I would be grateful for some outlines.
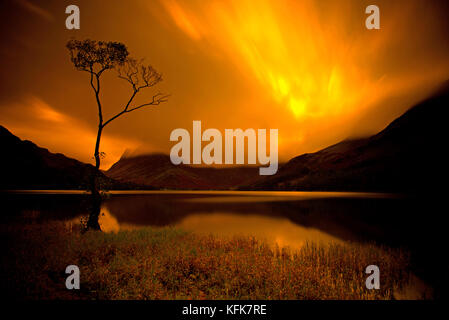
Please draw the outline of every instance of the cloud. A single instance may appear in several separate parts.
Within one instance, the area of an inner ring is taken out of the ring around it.
[[[195,40],[199,40],[203,37],[202,34],[201,27],[198,22],[189,11],[181,6],[180,4],[173,0],[166,0],[161,2],[166,10],[170,15],[173,20],[178,27],[190,37]]]
[[[16,0],[16,1],[21,7],[34,14],[47,21],[51,22],[54,20],[54,16],[48,11],[37,5],[27,0]]]

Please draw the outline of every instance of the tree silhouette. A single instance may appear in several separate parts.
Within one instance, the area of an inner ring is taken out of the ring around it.
[[[155,106],[167,101],[168,96],[161,93],[157,93],[150,98],[148,102],[137,105],[133,105],[134,98],[144,89],[153,87],[162,81],[162,76],[150,65],[145,65],[143,59],[139,60],[129,57],[129,52],[124,44],[117,42],[111,42],[97,41],[88,39],[86,40],[69,40],[66,46],[69,51],[71,60],[77,70],[90,73],[90,85],[95,95],[98,112],[98,128],[94,154],[95,162],[95,170],[92,176],[91,187],[92,195],[99,198],[98,175],[101,159],[100,145],[102,132],[108,124],[127,113],[149,106]],[[119,78],[125,80],[132,88],[131,95],[121,111],[108,119],[104,119],[103,114],[103,108],[100,97],[101,82],[100,81],[104,72],[113,69],[116,71]]]

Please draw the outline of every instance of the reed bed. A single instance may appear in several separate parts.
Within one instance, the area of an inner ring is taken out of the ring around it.
[[[114,233],[106,233],[90,231],[83,233],[63,223],[52,223],[21,226],[2,226],[1,232],[2,242],[5,246],[1,264],[2,290],[9,293],[11,298],[26,299],[339,299],[393,299],[393,292],[407,283],[409,259],[404,251],[378,247],[373,244],[327,244],[307,243],[299,248],[278,248],[250,237],[221,238],[194,234],[171,228],[158,229],[150,228]],[[365,267],[373,264],[379,266],[381,273],[381,290],[368,290],[365,286]],[[71,264],[79,266],[81,277],[81,290],[67,290],[65,286],[65,267]]]

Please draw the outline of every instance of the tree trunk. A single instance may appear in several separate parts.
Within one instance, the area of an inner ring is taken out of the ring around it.
[[[101,227],[99,223],[99,219],[101,211],[101,196],[99,195],[97,196],[93,195],[91,201],[91,205],[89,215],[86,226],[87,230],[94,230],[101,231]]]
[[[91,210],[87,224],[87,228],[93,230],[101,230],[99,223],[99,219],[101,207],[101,201],[102,203],[99,184],[98,177],[99,179],[99,171],[101,160],[100,156],[99,151],[101,136],[103,127],[101,123],[98,128],[97,136],[94,155],[95,159],[95,167],[92,173],[91,180],[91,193],[92,197]]]

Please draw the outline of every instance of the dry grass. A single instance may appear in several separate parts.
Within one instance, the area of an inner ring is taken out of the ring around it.
[[[399,250],[382,249],[372,245],[351,244],[322,246],[311,243],[298,250],[273,248],[252,238],[240,238],[226,239],[196,235],[175,229],[156,229],[148,228],[132,231],[122,231],[116,234],[109,234],[98,232],[88,232],[84,234],[71,230],[61,223],[41,224],[25,226],[3,226],[1,232],[2,242],[6,245],[0,268],[3,292],[10,292],[11,298],[40,299],[285,299],[391,299],[394,289],[406,283],[408,275],[408,259],[405,253]],[[65,290],[65,267],[70,264],[79,265],[81,272],[81,290]],[[366,290],[365,285],[365,267],[371,264],[378,265],[381,271],[381,290]]]

